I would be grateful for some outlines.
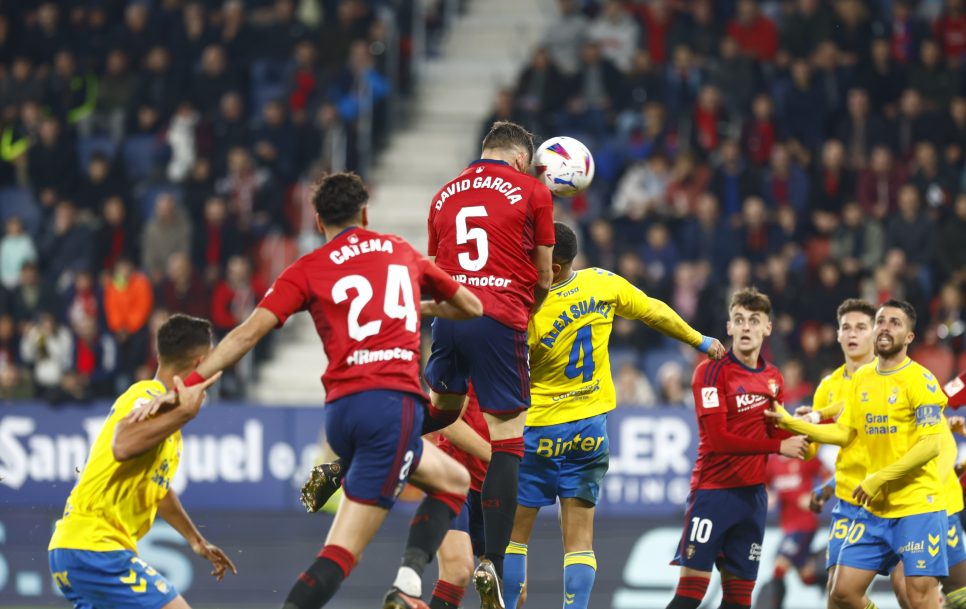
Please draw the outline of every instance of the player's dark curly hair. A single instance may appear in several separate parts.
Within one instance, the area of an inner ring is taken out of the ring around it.
[[[157,332],[157,347],[159,362],[164,365],[179,369],[190,367],[191,360],[200,349],[211,347],[213,333],[211,324],[208,320],[183,314],[174,314],[160,326]]]
[[[534,135],[521,125],[508,121],[496,121],[482,141],[482,149],[508,149],[516,147],[522,148],[528,152],[530,161],[532,161],[534,149]]]
[[[874,320],[876,315],[876,308],[870,303],[863,299],[851,298],[842,302],[838,308],[836,317],[839,321],[845,315],[852,312],[857,312],[867,315],[870,319]]]
[[[909,320],[909,330],[911,331],[915,329],[917,322],[917,314],[915,308],[907,301],[896,299],[889,299],[881,304],[879,308],[886,307],[897,308],[903,311]]]
[[[568,226],[560,222],[554,222],[555,234],[555,243],[552,256],[553,262],[562,265],[570,264],[575,258],[578,252],[578,242],[576,233]]]
[[[368,201],[369,195],[361,178],[353,172],[327,174],[317,182],[315,191],[312,197],[313,204],[323,223],[332,226],[340,226],[356,218],[362,208]]]
[[[763,313],[770,316],[772,308],[769,297],[754,287],[746,287],[735,292],[732,297],[729,310],[739,306],[751,311]]]

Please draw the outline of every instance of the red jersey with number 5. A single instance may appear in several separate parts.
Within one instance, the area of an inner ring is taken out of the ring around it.
[[[473,163],[435,195],[430,212],[428,254],[436,257],[436,264],[474,292],[480,298],[486,315],[514,329],[526,331],[538,273],[530,255],[536,246],[552,246],[555,242],[552,200],[548,188],[537,179],[517,171],[505,162],[483,159]]]
[[[303,256],[282,272],[259,305],[275,314],[281,326],[294,312],[309,310],[325,349],[328,365],[322,379],[328,402],[365,390],[388,389],[424,395],[420,381],[420,323],[419,303],[424,289],[438,301],[451,299],[460,285],[401,238],[358,228],[346,230],[318,249]]]
[[[707,489],[730,488],[763,484],[766,480],[765,474],[768,455],[779,452],[781,439],[789,436],[765,420],[764,410],[770,407],[772,398],[783,401],[783,378],[779,370],[759,357],[757,369],[744,366],[730,350],[725,357],[718,361],[706,360],[696,367],[692,382],[699,433],[698,457],[692,476],[692,489]]]

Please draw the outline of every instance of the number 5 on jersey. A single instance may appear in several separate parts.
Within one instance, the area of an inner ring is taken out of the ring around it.
[[[488,246],[488,239],[486,231],[482,227],[467,228],[467,218],[486,217],[488,212],[484,206],[463,207],[456,216],[456,245],[464,245],[472,241],[477,249],[475,256],[467,252],[458,253],[458,261],[462,268],[468,271],[479,271],[485,266],[489,255]]]
[[[360,275],[347,275],[333,285],[332,296],[334,303],[339,304],[349,298],[349,290],[353,290],[357,293],[349,305],[348,326],[348,334],[353,340],[360,341],[379,333],[383,320],[373,320],[361,325],[359,319],[363,310],[373,297],[373,290],[369,280]],[[411,280],[406,266],[393,264],[388,266],[383,307],[386,317],[393,319],[404,319],[406,330],[414,333],[418,331],[419,314],[415,304]]]

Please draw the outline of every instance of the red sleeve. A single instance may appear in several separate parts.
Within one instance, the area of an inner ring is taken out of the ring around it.
[[[440,302],[448,300],[452,298],[460,287],[460,284],[451,278],[452,277],[425,257],[419,256],[420,282],[421,289],[427,292],[433,297],[436,302]]]
[[[540,246],[553,246],[555,243],[555,231],[554,227],[552,198],[548,189],[539,184],[533,191],[531,198],[531,203],[534,220],[534,244]]]
[[[281,327],[291,315],[304,309],[308,305],[309,292],[307,282],[299,265],[300,260],[292,264],[281,273],[261,301],[258,306],[269,310],[277,317],[279,321],[276,327]]]
[[[742,455],[759,454],[771,454],[780,452],[781,440],[776,438],[757,439],[744,437],[730,432],[727,427],[727,419],[725,413],[721,412],[703,417],[704,428],[706,432],[710,450],[715,453],[722,454]]]

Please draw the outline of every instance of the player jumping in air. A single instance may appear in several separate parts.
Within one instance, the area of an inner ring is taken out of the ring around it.
[[[574,270],[572,264],[578,252],[577,236],[568,226],[556,222],[553,255],[553,285],[543,306],[530,320],[528,335],[531,368],[532,402],[524,432],[525,450],[520,472],[519,501],[505,565],[505,597],[507,609],[516,609],[526,582],[527,547],[539,509],[554,504],[559,497],[564,551],[564,606],[570,609],[587,609],[597,567],[593,546],[593,525],[600,484],[608,468],[609,448],[606,426],[607,413],[617,406],[609,360],[608,343],[616,315],[635,320],[719,359],[726,354],[723,345],[713,338],[700,335],[662,301],[651,298],[620,276],[597,268]]]
[[[182,443],[181,428],[198,414],[207,389],[220,375],[213,375],[208,381],[186,388],[182,382],[211,351],[212,331],[209,321],[175,314],[157,330],[158,369],[154,379],[135,383],[114,402],[106,421],[93,444],[84,469],[69,496],[62,518],[58,521],[49,545],[49,563],[54,582],[76,609],[124,609],[137,608],[166,609],[189,609],[188,603],[161,574],[136,555],[136,544],[150,529],[157,513],[185,538],[194,552],[212,562],[214,575],[220,582],[226,570],[237,571],[224,551],[206,541],[190,519],[170,485],[179,465]],[[141,422],[131,415],[169,388],[179,389],[182,404]]]
[[[905,577],[905,603],[912,609],[938,609],[937,578],[947,576],[947,527],[946,499],[939,459],[948,430],[942,411],[947,401],[933,374],[907,357],[907,350],[914,337],[916,311],[905,301],[889,300],[878,309],[874,326],[877,361],[856,371],[841,415],[835,425],[820,426],[824,439],[840,445],[857,442],[863,449],[865,469],[862,480],[853,488],[852,499],[861,507],[853,517],[840,551],[830,597],[831,605],[845,609],[871,609],[876,606],[865,595],[876,573],[888,572],[901,561]],[[780,408],[769,416],[780,419],[781,426],[804,431],[803,423]]]
[[[793,458],[803,458],[809,444],[804,436],[782,437],[762,416],[773,400],[782,396],[783,379],[778,369],[764,360],[760,353],[765,337],[771,334],[771,303],[767,296],[750,287],[735,292],[730,303],[727,331],[733,340],[732,348],[721,361],[705,361],[697,366],[692,381],[699,432],[698,458],[694,470],[686,511],[685,526],[673,564],[682,566],[679,583],[667,609],[697,609],[705,595],[714,565],[721,571],[724,594],[721,609],[748,609],[759,565],[767,511],[767,498],[764,486],[767,454],[780,454]]]
[[[430,208],[428,253],[444,271],[466,286],[484,302],[484,317],[459,324],[445,319],[434,320],[432,350],[424,374],[431,391],[430,421],[424,432],[444,427],[458,417],[471,379],[491,437],[492,456],[481,491],[484,523],[484,557],[473,576],[484,609],[504,609],[501,587],[505,551],[510,538],[517,501],[519,467],[524,448],[523,429],[530,398],[530,382],[527,355],[527,324],[532,311],[538,310],[552,281],[551,258],[554,236],[551,195],[544,184],[526,173],[532,163],[533,137],[524,128],[509,122],[496,122],[483,141],[481,159],[474,162],[437,193]]]
[[[317,609],[329,602],[380,527],[407,480],[427,492],[414,517],[404,558],[393,586],[384,601],[384,609],[427,607],[421,600],[421,576],[467,496],[469,479],[465,469],[421,437],[424,397],[419,380],[419,313],[457,318],[477,317],[483,312],[479,300],[400,238],[367,230],[368,195],[360,178],[353,174],[333,174],[322,178],[313,197],[318,227],[326,236],[326,245],[302,257],[282,272],[250,318],[230,332],[194,373],[187,384],[208,378],[239,360],[267,333],[283,324],[295,312],[309,310],[330,362],[322,379],[326,392],[326,437],[346,466],[343,499],[318,558],[298,577],[282,609]],[[423,289],[439,301],[419,303]],[[171,393],[156,401],[177,400]]]

